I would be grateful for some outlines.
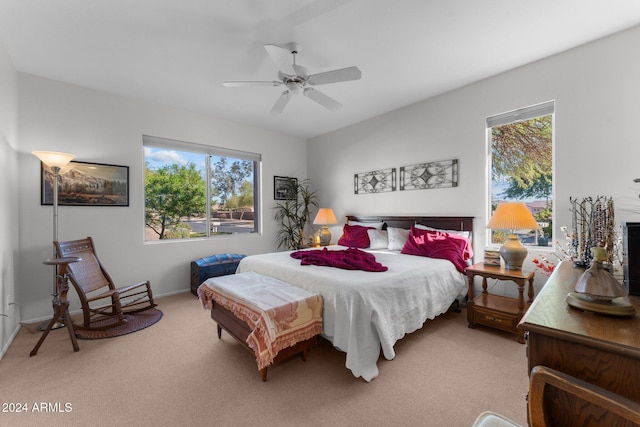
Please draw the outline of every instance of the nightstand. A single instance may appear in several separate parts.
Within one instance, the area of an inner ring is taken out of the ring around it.
[[[479,263],[465,269],[468,279],[468,292],[467,315],[470,328],[475,328],[476,324],[484,325],[517,334],[518,342],[524,344],[524,331],[516,327],[534,298],[533,280],[535,272],[523,270],[508,270],[503,267],[493,266]],[[487,290],[487,278],[514,282],[518,288],[518,299],[499,295],[489,294]],[[482,294],[474,296],[474,276],[482,276]],[[524,288],[528,281],[528,300],[525,304],[524,295]]]

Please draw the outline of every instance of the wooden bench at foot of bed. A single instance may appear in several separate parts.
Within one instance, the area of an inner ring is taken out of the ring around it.
[[[211,311],[211,317],[217,324],[217,329],[218,339],[221,339],[221,335],[223,329],[233,337],[247,350],[255,355],[254,350],[250,348],[246,341],[251,331],[248,324],[234,316],[233,313],[226,309],[221,305],[214,302]],[[273,363],[278,363],[286,359],[295,355],[300,354],[303,361],[306,361],[308,349],[317,343],[317,336],[297,343],[292,346],[280,350],[273,359]],[[267,381],[267,366],[259,370],[263,381]]]
[[[318,295],[275,279],[250,272],[232,275],[210,278],[197,289],[204,308],[211,309],[211,317],[217,324],[217,333],[220,340],[222,328],[256,356],[256,360],[263,382],[267,377],[267,366],[300,353],[305,362],[309,347],[316,343],[317,337],[322,331],[322,298]]]

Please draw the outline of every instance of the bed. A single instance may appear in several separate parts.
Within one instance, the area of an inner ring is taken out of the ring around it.
[[[338,349],[346,353],[346,367],[351,370],[354,376],[370,381],[379,375],[377,364],[381,349],[384,357],[390,361],[395,357],[394,344],[406,334],[421,328],[425,321],[446,312],[458,298],[465,293],[467,281],[463,272],[449,260],[402,254],[398,249],[362,249],[375,255],[375,260],[387,268],[384,272],[350,270],[314,265],[301,265],[300,260],[291,257],[291,252],[279,252],[247,256],[239,264],[237,273],[253,271],[320,294],[323,298],[323,336]],[[375,229],[396,236],[398,232],[420,226],[453,232],[462,231],[472,233],[473,217],[366,216],[347,216],[349,228],[373,225]],[[346,246],[332,245],[327,250],[346,250]]]

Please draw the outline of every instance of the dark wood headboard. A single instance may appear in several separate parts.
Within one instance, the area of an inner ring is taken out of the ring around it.
[[[460,230],[468,231],[473,233],[473,217],[453,216],[366,216],[347,215],[348,221],[371,222],[382,222],[386,223],[385,228],[388,226],[393,227],[409,229],[415,224],[419,224],[439,229]]]

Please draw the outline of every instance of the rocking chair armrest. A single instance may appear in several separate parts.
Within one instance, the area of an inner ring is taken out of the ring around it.
[[[86,299],[87,302],[90,302],[98,300],[109,297],[113,297],[118,291],[113,289],[110,289],[100,294],[92,296],[91,297]]]
[[[121,294],[140,287],[149,285],[149,281],[146,281],[135,284],[115,289],[110,289],[100,294],[91,297],[87,299],[87,302],[90,302],[98,300],[109,297],[113,298]]]
[[[116,292],[121,293],[130,291],[139,287],[146,286],[148,287],[150,283],[149,281],[145,281],[134,284],[115,289]]]

